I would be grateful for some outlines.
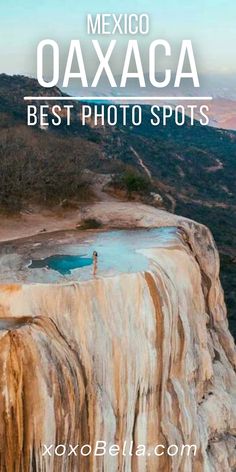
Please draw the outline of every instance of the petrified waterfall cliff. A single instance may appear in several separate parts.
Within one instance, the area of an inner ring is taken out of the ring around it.
[[[176,233],[176,241],[163,248],[156,248],[144,251],[151,261],[150,271],[143,273],[126,274],[63,285],[2,285],[0,289],[0,385],[0,472],[55,471],[107,472],[230,471],[236,470],[236,399],[235,350],[233,340],[229,332],[223,295],[219,279],[219,257],[210,233],[202,226],[183,220]],[[148,453],[157,444],[167,445],[197,444],[197,455],[154,456],[151,452],[144,457],[118,455],[113,457],[106,455],[101,457],[68,455],[42,454],[44,444],[93,444],[98,440],[121,445],[126,441],[146,445]]]

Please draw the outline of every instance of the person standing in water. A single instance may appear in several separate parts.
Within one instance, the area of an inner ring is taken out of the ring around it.
[[[93,275],[95,276],[97,272],[98,258],[98,253],[95,251],[93,251]]]

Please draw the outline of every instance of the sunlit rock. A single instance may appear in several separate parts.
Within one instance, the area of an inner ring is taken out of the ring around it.
[[[176,232],[176,237],[165,246],[151,249],[140,250],[151,260],[150,271],[104,277],[79,283],[57,284],[2,285],[0,289],[0,360],[1,372],[0,470],[15,471],[108,471],[142,472],[147,471],[235,471],[236,402],[235,347],[229,332],[223,295],[219,279],[219,258],[211,235],[205,227],[183,220]],[[85,457],[65,454],[61,456],[43,454],[43,445],[78,445],[89,444],[94,448],[98,439],[123,447],[123,442],[146,445],[147,457],[132,455]],[[155,456],[152,451],[158,443],[166,448],[170,445],[196,444],[196,454],[185,454]]]

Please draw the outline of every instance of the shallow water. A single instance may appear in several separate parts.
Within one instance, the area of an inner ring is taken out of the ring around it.
[[[172,244],[177,239],[176,228],[172,227],[151,229],[120,230],[101,232],[86,232],[78,231],[56,234],[40,235],[17,242],[12,242],[1,246],[0,257],[0,282],[18,281],[47,283],[60,281],[64,279],[71,280],[87,280],[93,276],[92,257],[93,251],[98,251],[98,267],[97,276],[107,276],[122,273],[143,271],[148,269],[150,261],[141,251],[148,248],[165,247]]]

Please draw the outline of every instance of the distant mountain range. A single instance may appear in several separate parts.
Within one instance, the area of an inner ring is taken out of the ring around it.
[[[200,84],[200,88],[193,89],[192,85],[188,85],[188,80],[185,85],[181,84],[181,89],[174,88],[173,84],[168,87],[158,89],[148,86],[144,89],[140,89],[137,85],[137,80],[130,79],[125,90],[125,95],[136,96],[143,96],[143,103],[149,103],[144,96],[169,96],[173,97],[186,96],[209,96],[213,97],[213,102],[208,102],[209,110],[210,126],[232,130],[236,130],[236,79],[235,75],[222,74],[216,75],[203,75],[199,77]],[[105,82],[100,84],[96,90],[90,89],[86,92],[90,95],[97,94],[95,95],[114,96],[114,101],[116,96],[113,89],[109,88],[108,82]],[[84,90],[72,86],[66,91],[71,95],[84,95]],[[161,105],[168,103],[164,100],[157,103]],[[198,105],[202,103],[192,101],[191,104]],[[150,82],[145,74],[145,79],[147,84]],[[120,83],[120,77],[116,77],[117,83]],[[172,101],[173,104],[179,104],[182,102]],[[161,72],[158,80],[163,79]],[[123,89],[121,94],[124,95]]]
[[[145,174],[148,179],[152,180],[162,197],[166,208],[172,211],[194,219],[207,225],[212,231],[220,249],[222,268],[222,279],[226,294],[226,298],[230,315],[232,317],[231,328],[236,335],[236,198],[235,190],[236,174],[236,132],[210,127],[202,127],[197,121],[192,128],[188,120],[183,127],[177,127],[172,119],[167,126],[152,127],[149,122],[149,105],[143,105],[143,125],[138,127],[124,127],[121,123],[114,127],[104,126],[93,127],[89,126],[81,127],[80,116],[80,104],[76,104],[76,114],[69,128],[64,122],[59,128],[50,128],[45,132],[36,128],[26,129],[26,106],[23,100],[23,95],[48,95],[59,96],[63,93],[57,88],[44,90],[40,87],[36,80],[20,76],[11,77],[3,74],[0,78],[0,138],[7,129],[15,130],[24,128],[34,146],[38,146],[39,140],[43,140],[45,148],[59,137],[64,150],[74,142],[76,146],[78,158],[86,158],[87,168],[96,172],[109,173],[120,173],[126,164]],[[220,99],[215,102],[215,108],[212,112],[212,121],[216,119],[214,113],[221,114],[223,126],[235,127],[235,116],[232,112],[230,101]],[[57,155],[58,163],[61,155]]]

